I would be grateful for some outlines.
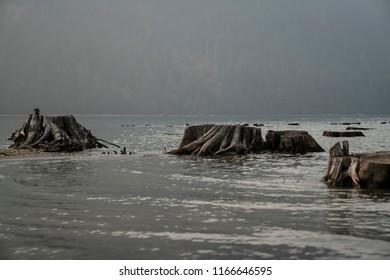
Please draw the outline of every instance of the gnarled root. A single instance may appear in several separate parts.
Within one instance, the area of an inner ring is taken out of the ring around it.
[[[13,132],[9,139],[15,142],[9,148],[19,149],[24,148],[37,149],[49,152],[63,152],[80,151],[85,149],[108,147],[98,141],[96,137],[92,135],[90,131],[77,122],[73,116],[47,116],[45,117],[40,115],[39,109],[34,109],[34,114],[29,115],[22,128]]]
[[[178,154],[202,156],[213,155],[222,155],[232,153],[243,154],[261,150],[264,145],[264,141],[261,137],[261,129],[259,128],[249,127],[241,125],[218,125],[212,126],[208,125],[187,127],[184,133],[182,144],[178,148],[168,152],[170,154]],[[204,135],[199,135],[198,131],[207,131]],[[193,142],[188,142],[190,138]]]

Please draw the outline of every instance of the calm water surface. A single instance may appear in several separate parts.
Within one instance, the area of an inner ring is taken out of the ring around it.
[[[390,191],[365,191],[345,189],[330,189],[320,181],[327,168],[328,152],[296,156],[265,154],[209,159],[165,155],[162,151],[177,148],[183,134],[185,124],[218,123],[263,123],[263,139],[268,130],[297,129],[307,130],[325,150],[341,139],[322,137],[323,130],[344,130],[346,126],[333,126],[331,122],[361,122],[361,127],[374,128],[364,132],[366,137],[349,139],[351,152],[363,152],[390,150],[390,124],[383,125],[380,121],[390,121],[390,116],[332,116],[328,117],[308,116],[302,117],[294,116],[272,117],[266,116],[244,117],[146,117],[112,116],[76,116],[77,120],[98,137],[125,146],[132,151],[132,155],[103,155],[101,150],[87,151],[72,157],[50,159],[0,160],[0,259],[390,259]],[[27,116],[0,116],[0,146],[5,147],[11,143],[6,139],[11,132],[21,126]],[[300,122],[300,127],[289,127],[288,122]]]

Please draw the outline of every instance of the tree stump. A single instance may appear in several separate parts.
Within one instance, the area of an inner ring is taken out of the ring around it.
[[[303,154],[311,152],[323,152],[325,151],[315,140],[307,131],[296,131],[292,130],[282,131],[277,131],[269,130],[266,136],[266,146],[268,150],[275,151],[283,153],[298,154]]]
[[[181,143],[180,142],[180,147],[186,146],[188,144],[198,139],[208,132],[214,125],[210,124],[204,124],[206,125],[201,125],[187,126]]]
[[[178,148],[168,152],[170,154],[174,154],[203,156],[232,154],[237,154],[258,153],[266,151],[275,151],[284,153],[301,154],[312,152],[322,152],[324,151],[312,137],[305,131],[268,131],[266,138],[266,143],[262,138],[261,129],[257,127],[251,127],[243,125],[200,125],[198,126],[188,126],[185,130],[182,142]]]
[[[106,141],[99,139],[92,135],[90,131],[77,122],[75,118],[71,115],[67,116],[47,116],[45,117],[41,115],[39,109],[34,109],[34,113],[29,115],[27,119],[20,129],[13,132],[9,138],[9,140],[15,141],[9,148],[17,149],[30,148],[38,149],[47,152],[65,152],[80,151],[86,149],[108,147],[98,141]]]
[[[332,137],[364,137],[365,135],[360,131],[324,131],[323,134],[323,136]]]
[[[390,188],[390,152],[386,151],[373,153],[349,154],[349,146],[348,141],[343,141],[338,143],[337,143],[330,149],[329,156],[327,174],[323,177],[324,182],[330,186],[343,187],[370,188]]]
[[[258,152],[263,150],[265,143],[261,135],[261,128],[250,127],[241,125],[199,125],[197,126],[189,126],[185,128],[183,139],[179,147],[167,153],[171,154],[192,155],[200,156],[223,155],[232,153],[239,154],[243,154],[253,152]]]

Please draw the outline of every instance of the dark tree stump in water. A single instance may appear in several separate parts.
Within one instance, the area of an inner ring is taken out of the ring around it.
[[[203,156],[212,155],[221,155],[233,153],[240,154],[262,151],[265,143],[261,136],[261,128],[250,127],[241,125],[199,125],[197,126],[190,126],[186,127],[182,141],[179,148],[168,152],[170,154],[177,154]]]
[[[34,113],[29,115],[27,119],[20,129],[13,132],[9,138],[9,140],[15,141],[9,148],[19,149],[24,148],[32,148],[41,150],[47,152],[65,152],[80,151],[85,149],[108,147],[98,141],[101,140],[92,135],[90,131],[77,122],[75,118],[71,115],[67,116],[47,116],[45,117],[41,115],[39,109],[34,109]]]
[[[370,188],[390,188],[390,151],[379,152],[375,153],[364,153],[352,155],[349,154],[349,146],[348,141],[343,141],[335,144],[330,150],[327,174],[323,177],[324,182],[330,186],[343,187]]]
[[[332,137],[364,137],[365,135],[360,131],[352,131],[348,130],[350,131],[325,131],[323,132],[323,136]]]
[[[187,126],[185,130],[185,132],[183,136],[182,142],[180,143],[180,147],[186,146],[188,144],[198,139],[208,132],[214,125],[210,124],[204,124],[206,125],[201,125]]]
[[[307,131],[296,131],[292,130],[282,131],[277,131],[269,130],[266,136],[267,149],[273,151],[277,151],[282,153],[299,154],[303,154],[311,152],[324,152],[324,150]]]
[[[260,128],[241,125],[201,125],[197,126],[188,126],[185,130],[182,142],[178,148],[168,152],[170,154],[177,154],[203,156],[232,154],[259,153],[265,151],[275,151],[285,153],[298,153],[303,154],[309,152],[322,152],[324,151],[312,137],[305,131],[269,131],[267,134],[267,143],[262,139],[261,130]]]

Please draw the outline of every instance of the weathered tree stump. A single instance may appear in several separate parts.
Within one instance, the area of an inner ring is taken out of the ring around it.
[[[324,151],[312,137],[305,131],[268,131],[266,138],[266,143],[262,138],[261,129],[257,127],[252,127],[241,125],[200,125],[196,126],[190,126],[186,127],[182,141],[178,148],[168,152],[170,154],[177,154],[203,156],[233,154],[259,153],[265,151],[275,151],[284,153],[301,154],[312,152],[322,152]]]
[[[281,152],[282,153],[299,154],[303,154],[311,152],[324,152],[324,150],[307,131],[296,131],[292,130],[282,131],[277,131],[269,130],[266,136],[266,146],[268,150]]]
[[[211,124],[204,124],[206,125],[201,125],[187,126],[181,143],[180,142],[180,147],[186,146],[188,144],[200,138],[210,130],[210,129],[215,126]]]
[[[323,132],[323,136],[330,137],[364,137],[365,135],[360,131],[352,131],[348,130],[350,131],[325,131]]]
[[[242,125],[200,125],[196,126],[189,126],[185,128],[183,139],[179,147],[167,153],[172,154],[177,154],[203,156],[216,155],[223,155],[232,153],[239,154],[243,154],[253,152],[258,152],[263,150],[265,143],[261,135],[261,128],[250,127]]]
[[[107,142],[93,136],[90,131],[77,122],[75,118],[71,115],[67,116],[47,116],[45,117],[41,115],[39,109],[34,109],[34,113],[29,115],[27,119],[20,129],[13,132],[9,138],[9,140],[15,141],[9,148],[17,149],[28,148],[38,149],[47,152],[65,152],[80,151],[86,149],[107,147],[99,141]]]
[[[390,152],[387,151],[374,153],[349,154],[349,146],[348,141],[344,141],[337,143],[330,149],[327,174],[323,177],[324,182],[330,186],[343,187],[370,188],[390,188]]]

